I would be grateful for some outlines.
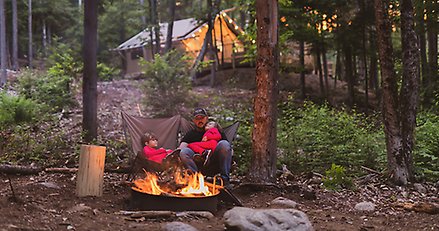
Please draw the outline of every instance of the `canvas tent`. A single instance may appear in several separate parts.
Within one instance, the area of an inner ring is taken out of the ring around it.
[[[212,32],[213,42],[217,47],[220,64],[228,63],[232,63],[237,55],[242,54],[244,50],[244,45],[238,38],[239,35],[244,33],[240,27],[225,13],[228,11],[221,11],[215,18]],[[195,60],[201,50],[208,27],[207,22],[199,22],[192,18],[174,21],[172,39],[172,47],[185,52]],[[152,59],[151,42],[150,29],[145,29],[140,32],[118,46],[115,50],[122,54],[126,61],[126,65],[125,70],[127,75],[140,73],[139,59],[144,57],[147,61]],[[160,23],[160,39],[161,47],[164,48],[166,40],[168,23]]]

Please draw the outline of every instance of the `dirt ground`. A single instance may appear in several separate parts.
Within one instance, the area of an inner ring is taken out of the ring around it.
[[[37,175],[0,175],[0,231],[7,230],[159,230],[168,222],[177,220],[191,225],[200,230],[224,230],[223,213],[234,206],[229,203],[221,202],[213,219],[194,218],[162,219],[145,220],[141,219],[132,219],[120,212],[128,210],[131,190],[125,181],[127,175],[119,173],[105,173],[103,197],[90,197],[80,198],[75,195],[76,173],[41,173]],[[398,205],[403,202],[411,203],[418,202],[439,203],[439,192],[438,185],[424,184],[426,192],[420,192],[411,187],[407,189],[387,185],[377,176],[372,174],[370,180],[357,182],[357,189],[334,192],[323,189],[318,180],[300,176],[288,179],[280,179],[275,186],[255,186],[244,184],[245,178],[233,177],[234,193],[242,202],[245,207],[256,208],[273,208],[271,201],[279,196],[293,200],[299,204],[297,208],[307,214],[315,230],[439,230],[439,215],[405,210]],[[139,97],[141,90],[135,87],[139,83],[134,80],[121,80],[108,83],[99,83],[98,112],[100,126],[99,133],[105,133],[111,139],[122,139],[123,133],[121,127],[120,110],[124,110],[131,114],[138,114],[143,111]],[[200,95],[230,95],[248,99],[252,89],[248,90],[236,89],[226,91],[222,88],[195,87],[193,91]],[[376,205],[374,212],[360,212],[354,208],[357,202],[368,201]],[[80,112],[69,114],[69,125],[77,130],[80,123]]]

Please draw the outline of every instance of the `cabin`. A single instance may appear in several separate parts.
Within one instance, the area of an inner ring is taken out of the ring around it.
[[[244,43],[239,39],[239,35],[244,34],[244,32],[235,22],[232,18],[227,15],[226,11],[222,11],[215,16],[212,32],[213,43],[217,48],[218,56],[220,65],[231,64],[235,62],[237,57],[241,57],[244,52]],[[174,21],[172,39],[172,47],[184,52],[195,60],[201,50],[208,28],[207,22],[200,22],[193,18]],[[148,60],[152,60],[153,54],[151,47],[151,38],[150,29],[145,29],[140,32],[118,46],[115,50],[122,54],[125,60],[125,71],[126,75],[137,75],[141,72],[139,62],[141,58]],[[163,51],[165,45],[168,28],[168,23],[160,23],[160,45]],[[156,38],[152,38],[153,43]]]

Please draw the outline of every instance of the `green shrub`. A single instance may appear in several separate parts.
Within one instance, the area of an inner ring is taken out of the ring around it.
[[[54,112],[60,111],[64,108],[73,105],[74,103],[73,95],[70,87],[73,80],[70,76],[63,75],[58,66],[54,66],[46,73],[36,72],[30,71],[32,70],[23,71],[18,78],[18,88],[19,94],[38,103],[46,105],[48,110]]]
[[[281,112],[278,124],[278,144],[280,151],[279,162],[285,164],[291,169],[299,171],[315,171],[322,172],[329,168],[332,163],[345,166],[351,171],[358,171],[360,166],[363,165],[376,169],[381,169],[385,167],[385,142],[383,130],[380,126],[374,126],[370,119],[366,118],[360,114],[354,113],[350,114],[346,112],[333,109],[325,105],[320,106],[308,102],[300,108],[296,108],[292,102],[292,98],[281,105]]]
[[[142,70],[145,77],[145,83],[143,87],[145,93],[144,104],[148,107],[152,108],[154,112],[154,116],[168,116],[178,114],[182,106],[186,103],[191,100],[189,96],[189,91],[191,87],[191,82],[189,76],[189,67],[188,58],[181,53],[174,50],[161,56],[157,54],[153,60],[149,62],[142,61]]]
[[[345,188],[349,189],[353,187],[353,183],[351,178],[347,176],[345,168],[342,166],[334,164],[332,164],[330,169],[326,170],[324,178],[322,179],[324,187],[331,190],[339,190]]]
[[[110,67],[103,63],[98,62],[97,67],[98,79],[101,81],[111,81],[115,79],[120,75],[120,71],[118,69],[111,67]]]
[[[422,178],[433,180],[437,179],[439,175],[439,116],[435,114],[427,112],[420,112],[417,117],[417,125],[415,137],[416,137],[415,146],[413,154],[416,175]]]
[[[7,126],[11,126],[23,123],[24,122],[29,122],[33,121],[38,113],[39,109],[39,105],[29,99],[25,99],[24,97],[10,95],[4,92],[0,92],[0,128],[6,128]]]
[[[217,115],[217,121],[222,125],[226,126],[231,124],[236,121],[240,122],[237,133],[237,136],[233,143],[232,142],[234,152],[233,155],[233,159],[235,163],[234,170],[237,174],[243,175],[247,173],[249,166],[251,162],[252,146],[252,141],[251,132],[253,125],[252,117],[253,117],[252,111],[244,108],[244,105],[233,105],[239,108],[233,108],[225,109],[226,107],[224,104],[222,107],[218,107],[218,111],[213,112],[210,114]]]

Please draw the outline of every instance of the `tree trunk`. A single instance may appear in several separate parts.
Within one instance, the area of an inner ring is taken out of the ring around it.
[[[83,128],[85,141],[89,143],[97,138],[97,13],[98,1],[84,1],[84,37],[83,58],[84,62],[83,75]]]
[[[366,46],[366,25],[363,25],[362,36],[362,59],[364,71],[364,79],[365,97],[365,110],[366,114],[368,113],[369,103],[369,95],[368,76],[367,55]]]
[[[257,89],[254,104],[254,125],[252,135],[252,148],[253,152],[249,176],[250,180],[254,182],[260,182],[262,183],[275,181],[277,148],[276,133],[277,120],[278,76],[278,2],[275,0],[256,0],[257,34],[257,53],[256,76]]]
[[[383,112],[384,130],[385,134],[388,165],[388,171],[394,183],[401,185],[407,184],[409,179],[409,173],[407,167],[402,159],[402,155],[403,145],[399,127],[400,121],[400,116],[398,102],[397,78],[394,67],[393,53],[393,49],[391,37],[391,24],[386,10],[388,7],[388,1],[375,0],[375,12],[379,55],[382,79],[383,97]]]
[[[33,59],[33,55],[32,34],[33,36],[32,27],[32,0],[28,0],[28,35],[29,39],[28,44],[28,60],[29,64],[28,65],[30,69],[34,66],[32,66]]]
[[[6,26],[4,0],[0,0],[0,73],[0,87],[1,87],[6,84],[7,80],[7,74],[6,67],[7,69],[7,65],[6,38]]]
[[[401,105],[401,111],[404,115],[401,115],[401,131],[403,144],[402,148],[403,148],[401,157],[404,164],[406,167],[408,181],[412,181],[413,177],[413,161],[414,135],[416,124],[416,119],[419,91],[419,58],[417,34],[414,29],[413,8],[412,0],[401,0],[401,25],[402,47],[403,76],[400,101]]]
[[[175,0],[170,0],[169,3],[169,11],[170,17],[168,23],[167,34],[165,46],[165,52],[168,52],[172,47],[173,29],[175,17],[175,11],[176,5]]]
[[[157,0],[150,0],[151,12],[151,22],[153,26],[154,36],[154,40],[153,44],[155,45],[154,48],[154,54],[156,54],[160,53],[161,44],[160,43],[160,28],[158,16],[157,5]]]
[[[437,87],[439,83],[438,68],[438,34],[439,30],[438,25],[438,17],[439,3],[435,1],[431,0],[426,2],[428,2],[427,9],[428,7],[427,22],[427,28],[428,50],[429,66],[430,74],[430,78],[432,81],[430,86]],[[432,93],[432,98],[434,97]],[[431,90],[434,91],[434,89]]]
[[[352,47],[344,41],[343,47],[345,59],[345,77],[347,82],[348,88],[348,96],[347,103],[350,108],[352,108],[354,104],[355,101],[354,96],[355,98],[354,87],[354,82],[352,58],[353,58],[352,51]]]
[[[305,55],[305,43],[304,41],[300,41],[299,43],[300,47],[300,54],[299,54],[301,70],[300,75],[301,94],[302,99],[304,100],[306,97],[305,77],[305,63],[304,59]]]
[[[322,35],[321,48],[323,67],[324,79],[325,83],[325,87],[324,91],[325,93],[325,97],[328,101],[330,97],[329,94],[329,80],[328,65],[326,53],[325,41],[324,40],[324,35]]]
[[[17,7],[17,0],[12,0],[12,68],[13,70],[17,70],[19,69],[18,62],[18,26]]]
[[[337,85],[337,80],[341,80],[342,79],[341,62],[341,54],[340,49],[337,49],[336,56],[336,68],[334,80],[334,90],[336,89]]]
[[[417,27],[418,31],[417,31],[419,42],[420,49],[421,69],[421,89],[423,92],[422,106],[429,107],[432,103],[433,96],[430,92],[432,88],[430,84],[430,74],[429,67],[427,59],[427,53],[426,46],[427,48],[426,37],[426,33],[424,19],[424,15],[425,5],[423,1],[419,1],[417,4],[417,22],[418,26]]]
[[[374,89],[375,93],[378,99],[379,92],[378,75],[378,64],[377,55],[376,38],[376,34],[374,30],[370,30],[370,36],[369,40],[370,44],[370,58],[369,77],[370,75],[369,81],[370,89]]]
[[[321,59],[321,53],[320,44],[319,42],[315,42],[316,58],[317,71],[318,73],[319,78],[320,94],[321,97],[324,97],[325,94],[324,89],[324,84],[323,75]]]

